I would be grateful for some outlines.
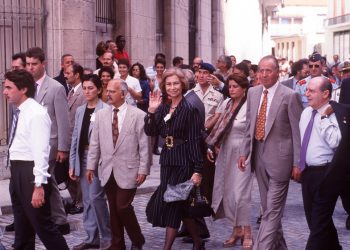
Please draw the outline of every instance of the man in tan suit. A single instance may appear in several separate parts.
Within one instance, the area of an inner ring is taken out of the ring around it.
[[[300,98],[296,92],[278,82],[279,72],[278,62],[274,56],[265,56],[260,60],[259,69],[261,85],[249,89],[247,99],[247,112],[246,116],[247,122],[246,137],[242,144],[238,166],[244,171],[249,156],[251,161],[252,167],[255,171],[260,193],[263,214],[261,223],[254,248],[267,250],[274,249],[287,249],[286,243],[283,237],[281,221],[286,200],[290,177],[295,178],[298,168],[300,145],[300,134],[298,125],[303,107]]]
[[[106,192],[109,205],[112,234],[112,249],[118,249],[122,250],[126,249],[124,237],[124,226],[132,243],[132,249],[142,249],[145,240],[131,204],[136,192],[136,188],[142,184],[150,171],[151,160],[150,141],[144,131],[144,121],[145,113],[139,109],[125,103],[125,99],[128,89],[127,84],[121,79],[109,81],[107,88],[107,93],[111,107],[105,108],[97,112],[95,119],[90,141],[87,165],[87,177],[90,182],[93,177],[93,170],[98,169],[98,175],[102,185]]]

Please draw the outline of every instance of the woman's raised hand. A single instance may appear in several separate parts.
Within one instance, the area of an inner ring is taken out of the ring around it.
[[[149,105],[148,112],[151,113],[155,113],[158,107],[160,106],[161,102],[161,94],[159,90],[154,90],[156,91],[150,92],[149,99]]]

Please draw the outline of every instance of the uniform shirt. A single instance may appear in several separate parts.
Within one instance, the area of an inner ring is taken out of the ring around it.
[[[142,92],[142,89],[140,83],[138,79],[129,75],[128,75],[125,81],[127,84],[129,88],[131,88],[137,92]],[[125,98],[126,102],[127,103],[131,105],[137,107],[135,99],[128,93]]]
[[[314,120],[313,128],[311,134],[310,140],[307,148],[306,157],[306,164],[310,166],[317,166],[324,165],[332,160],[335,150],[338,146],[340,142],[341,138],[341,133],[334,113],[327,118],[321,119],[322,115],[328,106],[330,104],[326,104],[317,110]],[[303,140],[304,134],[311,117],[313,108],[307,107],[302,113],[300,120],[299,126],[301,135],[301,141]]]
[[[271,105],[271,103],[277,88],[279,84],[279,82],[278,82],[272,86],[268,89],[266,89],[264,86],[263,89],[260,100],[259,109],[258,113],[259,115],[260,108],[263,101],[264,95],[264,91],[266,90],[268,90],[267,99],[267,104],[266,117],[266,121],[268,118],[269,112]],[[268,123],[265,123],[265,127],[266,125]]]
[[[214,115],[217,109],[220,105],[224,99],[222,94],[216,90],[214,89],[212,85],[210,85],[206,92],[207,93],[203,93],[202,89],[198,83],[197,83],[194,89],[193,90],[197,95],[203,103],[205,108],[205,122]]]
[[[30,161],[34,161],[33,173],[35,177],[34,182],[40,184],[42,183],[47,184],[47,177],[51,177],[48,171],[49,166],[48,164],[50,148],[49,144],[51,127],[51,120],[45,108],[39,104],[32,98],[29,98],[21,104],[18,108],[20,111],[15,135],[11,146],[9,150],[10,160]]]
[[[118,120],[118,128],[120,134],[125,117],[127,106],[125,102],[118,108],[119,111],[117,112]],[[117,108],[113,107],[112,108],[112,122],[113,120],[114,114],[114,110]]]

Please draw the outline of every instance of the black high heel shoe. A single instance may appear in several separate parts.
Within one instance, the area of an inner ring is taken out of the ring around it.
[[[202,240],[201,244],[200,245],[199,250],[205,250],[206,249],[205,246],[205,241]],[[195,247],[193,243],[193,248],[191,249],[195,250]]]

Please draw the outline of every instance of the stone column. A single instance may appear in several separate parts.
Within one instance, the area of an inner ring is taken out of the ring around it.
[[[88,67],[95,68],[96,27],[95,22],[95,1],[91,0],[47,0],[45,3],[48,14],[46,22],[46,48],[45,48],[47,59],[47,71],[50,76],[55,76],[59,73],[60,67],[60,60],[62,55],[67,53],[72,54],[76,62],[80,63],[83,67]]]

